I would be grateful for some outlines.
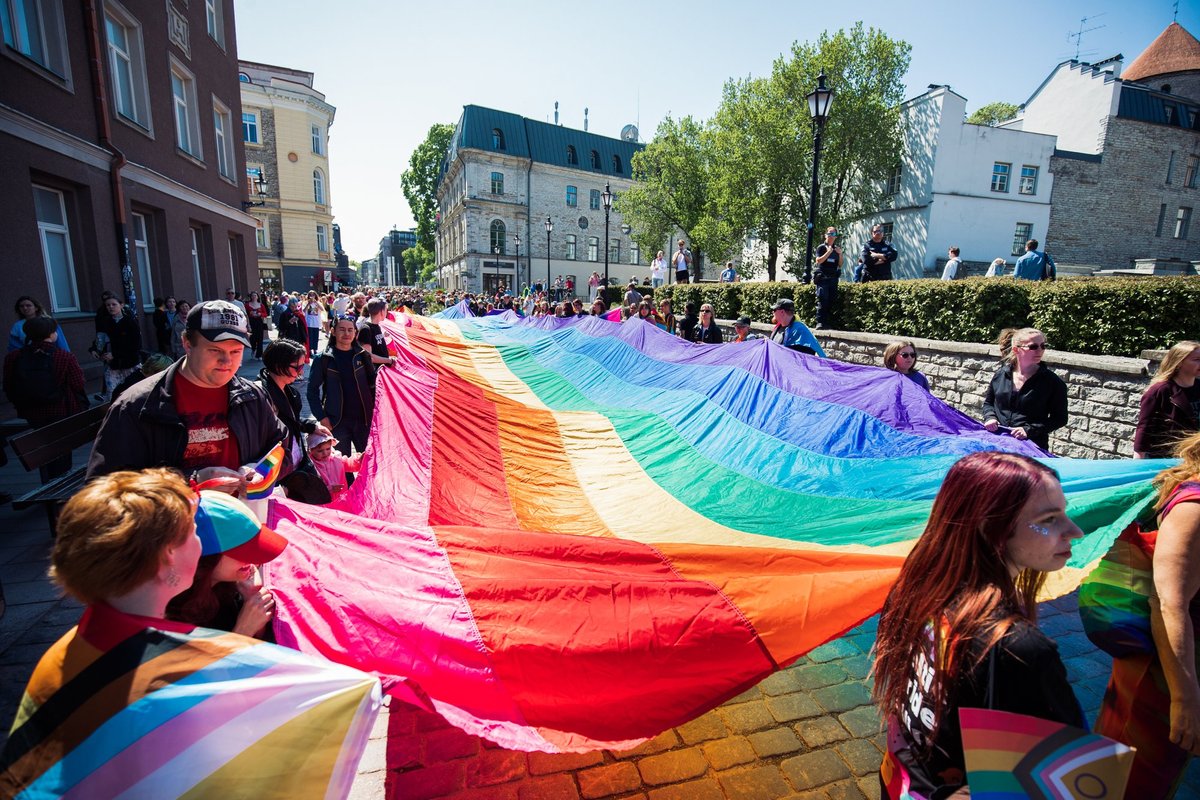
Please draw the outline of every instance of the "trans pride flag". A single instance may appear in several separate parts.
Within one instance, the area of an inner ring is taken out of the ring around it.
[[[555,752],[627,747],[700,714],[877,613],[951,463],[968,452],[991,448],[1044,456],[1030,443],[994,435],[896,373],[801,355],[764,340],[731,345],[691,345],[637,320],[619,324],[596,318],[523,320],[509,314],[483,318],[407,318],[385,328],[400,352],[398,369],[381,370],[371,442],[360,477],[348,493],[326,509],[274,501],[269,523],[292,542],[282,556],[264,567],[278,600],[277,637],[284,643],[377,673],[393,694],[438,712],[458,726],[509,748]],[[1058,588],[1068,590],[1153,494],[1149,482],[1162,462],[1055,459],[1075,519],[1087,532]]]

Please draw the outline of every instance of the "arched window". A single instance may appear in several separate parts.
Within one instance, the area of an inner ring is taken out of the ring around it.
[[[320,169],[314,169],[313,176],[314,202],[319,205],[325,205],[325,184],[324,177]]]
[[[591,150],[591,167],[596,170],[601,169],[601,164],[599,152],[595,150]]]
[[[492,133],[492,137],[493,149],[502,151],[506,149],[504,135],[502,130],[498,128],[493,128]]]
[[[576,149],[573,145],[567,145],[567,161],[568,165],[578,165],[578,159]]]
[[[495,220],[491,223],[490,230],[490,252],[502,254],[506,254],[506,228],[504,223],[500,220]]]
[[[614,174],[622,174],[623,170],[623,166],[621,157],[615,153],[612,158],[613,170]]]

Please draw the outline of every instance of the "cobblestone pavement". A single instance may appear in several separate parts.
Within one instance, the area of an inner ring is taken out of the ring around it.
[[[875,618],[811,654],[692,722],[668,731],[632,751],[555,755],[506,751],[452,727],[438,716],[396,701],[386,708],[375,726],[352,791],[353,800],[399,800],[445,797],[455,800],[633,800],[768,800],[774,798],[879,798],[878,769],[883,744],[878,716],[869,704],[868,653],[874,636]],[[51,541],[44,512],[37,508],[19,512],[0,506],[0,581],[7,607],[0,619],[0,744],[4,740],[25,683],[43,650],[77,622],[82,608],[73,601],[61,598],[46,576]],[[1073,684],[1090,720],[1094,720],[1111,665],[1107,656],[1095,650],[1082,634],[1073,595],[1042,605],[1040,626],[1057,641]],[[0,487],[16,495],[32,488],[38,481],[13,459],[0,470]],[[1200,797],[1200,766],[1193,762],[1179,797]],[[241,374],[253,377],[260,362],[247,360]],[[76,463],[84,463],[87,447],[75,453]]]

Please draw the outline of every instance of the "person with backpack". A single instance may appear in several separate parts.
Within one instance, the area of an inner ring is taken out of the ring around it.
[[[941,280],[956,280],[965,276],[960,257],[960,248],[956,246],[951,246],[948,250],[948,258],[941,276]]]
[[[28,421],[33,428],[41,428],[84,410],[88,407],[83,372],[75,356],[57,347],[58,324],[52,317],[36,316],[26,321],[24,326],[25,344],[21,349],[8,353],[4,362],[3,381],[4,391],[20,416]],[[67,473],[71,467],[71,457],[69,453],[46,464],[39,469],[42,482],[46,483]]]
[[[1017,261],[1014,269],[1013,278],[1037,281],[1056,279],[1056,265],[1053,258],[1046,251],[1038,251],[1039,242],[1035,239],[1029,239],[1025,246],[1026,252]]]

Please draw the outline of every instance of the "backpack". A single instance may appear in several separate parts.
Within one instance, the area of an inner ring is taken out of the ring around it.
[[[20,352],[14,366],[14,391],[16,396],[11,398],[17,409],[27,409],[56,405],[62,402],[64,394],[55,374],[53,356],[26,345]]]

